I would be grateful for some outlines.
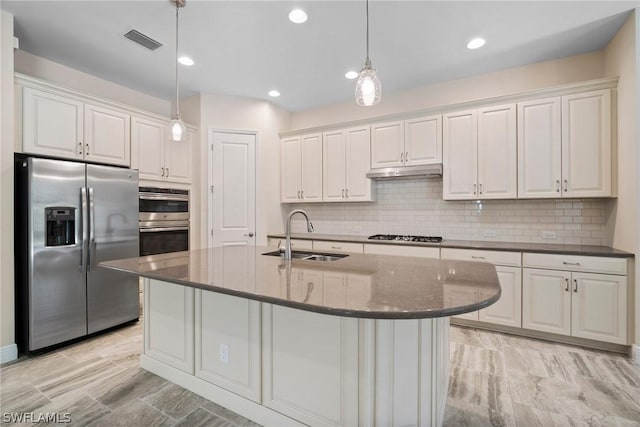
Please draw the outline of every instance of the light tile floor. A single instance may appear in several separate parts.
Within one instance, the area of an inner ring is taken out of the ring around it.
[[[570,346],[459,327],[451,327],[451,376],[445,426],[640,426],[640,367],[622,356]],[[141,322],[42,355],[3,365],[0,370],[2,425],[13,425],[4,419],[4,413],[69,413],[74,426],[213,426],[217,427],[258,426],[252,422],[140,368],[138,359],[142,345],[142,326]]]

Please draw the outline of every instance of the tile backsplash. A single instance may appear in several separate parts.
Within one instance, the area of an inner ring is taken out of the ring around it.
[[[380,233],[387,234],[407,234],[441,236],[450,240],[502,241],[544,243],[593,245],[611,245],[611,235],[606,226],[615,205],[615,199],[572,199],[442,201],[442,179],[413,179],[402,180],[379,181],[373,184],[377,195],[376,202],[360,203],[332,203],[284,205],[286,210],[297,208],[303,209],[308,213],[317,233],[326,234],[368,235]],[[306,225],[296,216],[292,225],[292,232],[306,232]]]

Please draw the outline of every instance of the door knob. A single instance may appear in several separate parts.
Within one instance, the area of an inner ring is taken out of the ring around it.
[[[249,234],[244,234],[245,238],[246,236],[250,237],[253,237],[254,235],[254,233],[252,232],[247,233]]]

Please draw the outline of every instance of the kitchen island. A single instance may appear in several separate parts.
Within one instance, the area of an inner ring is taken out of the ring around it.
[[[500,287],[494,266],[485,263],[355,254],[333,261],[295,259],[286,261],[277,256],[262,255],[274,249],[265,247],[231,246],[106,262],[100,265],[145,277],[144,352],[140,359],[142,367],[263,425],[342,425],[347,426],[442,425],[448,387],[449,327],[448,316],[484,308],[499,299]]]

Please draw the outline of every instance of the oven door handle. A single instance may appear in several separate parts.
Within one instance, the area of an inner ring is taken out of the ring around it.
[[[190,227],[158,227],[154,228],[141,228],[139,229],[140,233],[162,232],[165,231],[188,231]]]
[[[173,195],[167,194],[161,193],[163,194],[143,193],[145,194],[139,193],[139,199],[144,200],[151,200],[156,201],[160,200],[177,201],[189,201],[189,195]]]

